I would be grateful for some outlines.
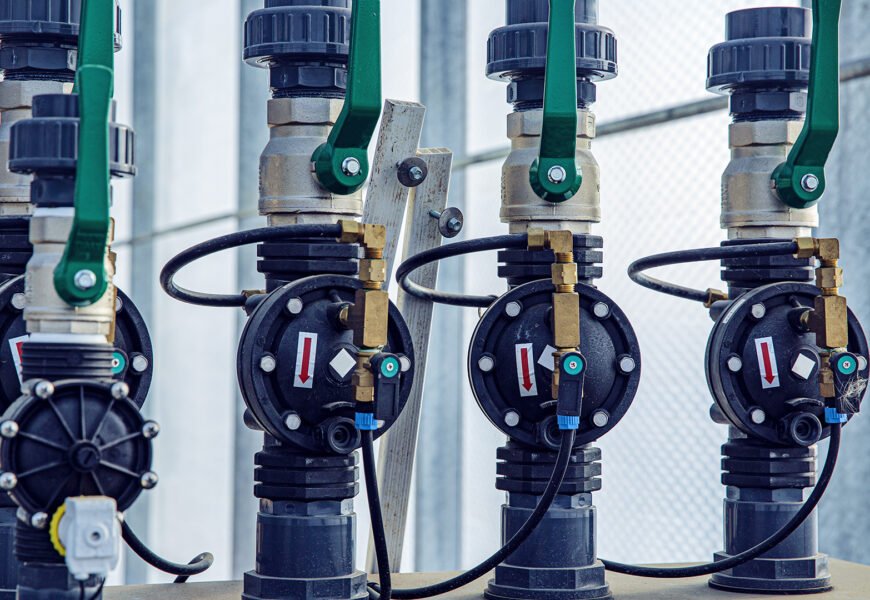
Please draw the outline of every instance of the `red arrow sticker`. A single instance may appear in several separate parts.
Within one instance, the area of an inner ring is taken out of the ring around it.
[[[520,393],[521,397],[537,396],[538,392],[535,375],[534,356],[532,343],[526,344],[517,344],[515,348],[517,369],[517,374]]]
[[[302,332],[299,336],[297,348],[297,357],[294,380],[294,387],[299,388],[312,389],[314,381],[314,373],[317,342],[317,334]]]
[[[22,378],[22,361],[23,343],[29,340],[30,335],[26,335],[13,338],[8,340],[14,365],[15,365],[19,380],[19,383],[23,383]]]
[[[775,350],[772,337],[756,338],[755,343],[760,374],[762,388],[767,389],[780,387],[780,381],[777,367]]]

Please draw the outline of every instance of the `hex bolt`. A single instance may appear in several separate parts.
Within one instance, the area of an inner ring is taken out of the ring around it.
[[[422,184],[426,179],[428,175],[428,164],[424,160],[417,157],[411,157],[397,164],[397,178],[402,185],[409,188],[413,188]]]
[[[522,306],[519,302],[513,301],[507,304],[505,308],[505,313],[508,317],[515,318],[519,316],[522,312]]]
[[[759,320],[763,319],[766,315],[767,310],[765,305],[762,303],[756,303],[751,308],[751,314],[754,319]]]
[[[630,356],[623,356],[619,358],[618,363],[619,370],[624,374],[627,375],[631,373],[635,370],[637,365],[635,360]]]
[[[436,210],[430,210],[428,214],[432,218],[438,220],[439,231],[443,237],[450,238],[456,237],[462,230],[464,223],[464,217],[461,211],[454,207],[450,207],[440,212]]]
[[[603,302],[599,302],[594,304],[593,309],[593,315],[599,319],[604,319],[610,316],[611,310],[607,304]]]
[[[342,171],[346,176],[351,177],[355,177],[359,175],[362,169],[361,163],[357,158],[353,157],[345,158],[341,165]]]
[[[610,417],[609,413],[605,410],[598,410],[593,413],[591,420],[593,424],[597,427],[602,428],[608,425]]]
[[[486,372],[491,372],[495,366],[495,362],[494,358],[488,355],[486,355],[481,357],[478,361],[478,366],[481,371]]]
[[[401,371],[404,373],[409,371],[413,365],[411,359],[404,355],[399,355],[399,359],[401,367]]]
[[[562,167],[557,165],[552,167],[548,171],[547,176],[549,181],[554,184],[560,184],[564,182],[567,178],[567,174],[566,170]]]
[[[77,288],[84,291],[92,289],[97,284],[97,275],[91,270],[84,269],[77,272],[74,276],[74,283]]]
[[[55,390],[54,386],[51,382],[44,380],[36,382],[36,383],[33,387],[33,393],[38,397],[42,399],[47,399],[53,395]]]
[[[143,436],[147,439],[151,439],[156,438],[160,431],[160,427],[158,423],[154,421],[147,421],[142,428],[142,432]]]
[[[142,354],[137,353],[132,355],[131,365],[134,371],[138,373],[143,373],[149,368],[150,364],[149,360]]]
[[[751,421],[755,424],[759,425],[765,422],[767,417],[765,411],[760,408],[754,408],[749,410],[749,414]]]
[[[9,491],[15,488],[17,484],[17,476],[13,473],[9,472],[5,472],[0,475],[0,489],[4,490]]]
[[[730,371],[734,373],[740,372],[743,367],[743,363],[741,358],[737,355],[733,355],[728,358],[727,362],[727,366]]]
[[[5,438],[10,439],[15,438],[19,431],[19,427],[16,421],[8,420],[0,423],[0,435]]]
[[[11,304],[15,309],[20,310],[24,310],[26,303],[26,297],[24,293],[14,293],[11,299]]]
[[[810,193],[815,192],[819,188],[820,184],[820,180],[817,175],[811,174],[807,174],[802,177],[800,184],[803,190]]]
[[[140,484],[142,488],[146,489],[150,489],[154,488],[157,484],[159,480],[157,474],[151,471],[148,471],[143,474],[140,479]]]
[[[117,382],[112,385],[110,390],[112,397],[116,399],[126,399],[129,395],[129,386],[124,382]]]
[[[273,356],[269,355],[265,355],[260,358],[259,365],[261,370],[267,373],[271,373],[276,369],[277,365],[277,361]]]
[[[289,313],[293,315],[298,315],[303,311],[304,307],[304,303],[301,298],[295,297],[288,300],[286,304],[286,308]]]
[[[286,415],[284,419],[284,423],[287,428],[292,431],[296,431],[301,427],[302,423],[302,419],[296,412],[291,412]]]
[[[37,529],[45,529],[49,522],[49,517],[47,513],[43,512],[37,512],[31,516],[30,521],[31,526]]]
[[[520,422],[520,416],[518,412],[511,410],[505,414],[504,419],[505,424],[509,427],[516,427]]]

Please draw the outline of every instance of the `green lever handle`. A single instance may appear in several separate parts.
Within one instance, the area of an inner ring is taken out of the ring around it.
[[[381,57],[380,0],[354,0],[352,9],[350,50],[348,69],[348,85],[344,106],[326,142],[317,148],[312,156],[315,175],[322,186],[335,194],[344,195],[352,194],[364,185],[369,173],[368,147],[380,117],[382,105],[381,90]]]
[[[773,172],[772,179],[777,193],[783,202],[794,208],[805,209],[817,203],[826,189],[825,165],[838,135],[839,127],[839,23],[842,0],[813,0],[813,30],[807,112],[804,127],[786,161]]]
[[[88,306],[98,301],[106,291],[108,284],[105,268],[110,222],[109,128],[111,103],[114,90],[114,0],[83,0],[82,7],[76,87],[80,115],[73,223],[62,258],[54,271],[54,284],[59,297],[72,306]]]
[[[549,0],[550,6],[542,132],[539,156],[530,167],[530,183],[536,194],[544,200],[555,203],[563,202],[574,196],[582,186],[582,172],[576,161],[577,99],[575,0]]]

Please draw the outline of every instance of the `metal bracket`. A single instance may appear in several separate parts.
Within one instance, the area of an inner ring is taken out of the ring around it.
[[[807,112],[804,128],[785,162],[776,168],[772,176],[772,181],[777,194],[784,203],[794,208],[801,209],[809,208],[818,202],[826,188],[825,165],[839,132],[839,88],[840,78],[839,55],[839,23],[842,0],[813,0],[813,30]]]

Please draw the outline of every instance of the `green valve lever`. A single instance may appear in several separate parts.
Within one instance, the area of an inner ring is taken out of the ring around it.
[[[381,112],[381,63],[380,0],[354,0],[352,9],[350,50],[348,69],[348,83],[345,103],[327,141],[316,149],[312,157],[316,177],[322,186],[335,194],[348,195],[358,190],[364,185],[369,173],[368,148]]]
[[[789,206],[799,209],[809,208],[818,202],[825,190],[825,164],[836,140],[839,129],[839,23],[842,0],[813,0],[813,28],[807,112],[804,127],[786,161],[773,172],[772,181],[781,200]]]
[[[98,301],[106,291],[108,283],[105,268],[110,222],[109,132],[111,103],[114,91],[114,25],[115,7],[114,0],[82,0],[78,62],[75,87],[77,93],[80,118],[78,138],[78,151],[74,203],[74,215],[71,230],[63,256],[54,273],[54,284],[59,297],[72,306],[88,306]]]
[[[530,171],[530,184],[538,196],[547,201],[555,203],[563,202],[574,196],[582,186],[582,172],[576,161],[577,110],[575,0],[548,0],[550,5],[542,132],[539,156],[532,165]]]

